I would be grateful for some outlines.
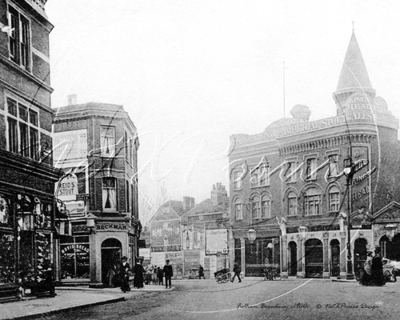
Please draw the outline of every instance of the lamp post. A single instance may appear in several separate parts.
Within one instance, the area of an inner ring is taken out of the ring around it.
[[[385,226],[386,235],[390,242],[393,238],[396,230],[397,229],[397,225],[393,224],[389,224]]]
[[[256,239],[256,232],[251,226],[250,228],[247,232],[247,236],[250,243],[251,245]]]
[[[344,160],[345,167],[343,170],[344,175],[346,176],[347,192],[347,203],[348,207],[347,222],[347,269],[346,280],[353,280],[354,278],[352,258],[351,249],[351,229],[350,218],[352,209],[351,196],[351,192],[350,190],[354,173],[355,173],[354,163],[352,161],[351,157]]]

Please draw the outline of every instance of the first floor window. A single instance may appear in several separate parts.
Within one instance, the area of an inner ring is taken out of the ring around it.
[[[238,190],[241,189],[242,185],[242,173],[239,171],[235,171],[233,175],[234,179],[233,183],[234,189],[234,190]]]
[[[238,198],[235,202],[234,206],[235,208],[235,214],[236,220],[241,220],[243,219],[242,208],[242,202]]]
[[[270,218],[271,216],[271,201],[269,197],[268,196],[264,196],[262,199],[261,205],[262,207],[262,218]]]
[[[312,179],[312,180],[317,178],[317,159],[313,158],[312,158],[306,160],[306,179]]]
[[[103,190],[102,194],[103,200],[103,209],[105,210],[112,211],[117,209],[116,202],[116,179],[112,177],[107,177],[103,178]]]
[[[254,197],[252,201],[252,218],[255,219],[261,218],[261,209],[260,198],[258,197]]]
[[[290,216],[297,215],[297,196],[294,192],[290,192],[288,195],[288,215]]]
[[[306,215],[320,215],[321,213],[321,195],[316,188],[310,188],[306,191],[305,202],[305,207]]]
[[[328,177],[336,177],[338,174],[338,156],[336,155],[332,155],[328,157],[329,162],[329,166]]]
[[[330,188],[329,191],[329,211],[335,212],[339,211],[340,203],[340,192],[338,188],[334,186],[335,187]]]

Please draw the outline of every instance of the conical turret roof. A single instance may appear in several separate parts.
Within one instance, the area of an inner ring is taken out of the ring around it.
[[[354,32],[353,32],[349,43],[344,61],[338,83],[336,93],[349,92],[361,90],[371,92],[375,92],[371,85],[367,70],[356,38]]]

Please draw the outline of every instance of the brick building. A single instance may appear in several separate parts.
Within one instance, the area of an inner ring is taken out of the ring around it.
[[[397,182],[400,176],[398,129],[398,120],[391,114],[384,99],[378,96],[372,87],[358,43],[353,32],[350,40],[336,90],[333,94],[336,116],[309,122],[310,111],[307,106],[297,105],[291,110],[292,118],[285,118],[272,123],[261,134],[251,135],[239,134],[231,137],[230,168],[231,221],[235,248],[235,258],[247,275],[260,275],[266,263],[274,263],[279,265],[283,276],[314,277],[346,276],[347,215],[350,214],[351,239],[350,246],[354,265],[361,265],[366,257],[366,250],[380,246],[395,256],[400,254],[400,248],[395,250],[390,238],[399,244],[400,238],[395,236],[400,218],[399,210],[400,186]],[[351,178],[344,174],[344,167],[351,168],[354,174]],[[248,230],[256,231],[255,241],[249,240]]]
[[[72,235],[65,231],[65,235],[60,239],[58,256],[59,276],[62,282],[90,282],[93,286],[107,283],[107,273],[112,264],[120,261],[121,256],[127,256],[129,263],[134,264],[138,251],[137,241],[140,236],[141,226],[138,216],[138,198],[137,159],[139,143],[137,130],[123,106],[100,103],[77,104],[76,96],[72,95],[69,99],[69,105],[56,109],[56,116],[54,122],[54,165],[63,169],[66,174],[59,182],[56,188],[57,196],[67,210],[72,228]]]
[[[230,267],[230,249],[234,247],[230,242],[229,233],[230,229],[229,220],[229,200],[225,187],[220,183],[215,183],[211,192],[211,197],[201,202],[181,216],[182,240],[182,245],[184,265],[183,272],[185,277],[189,278],[194,276],[200,265],[203,266],[206,278],[214,277],[214,273],[219,270]]]
[[[53,271],[54,225],[54,184],[58,179],[60,172],[52,167],[52,146],[51,129],[53,113],[50,97],[53,90],[50,85],[49,42],[49,35],[53,27],[45,13],[45,1],[28,1],[0,0],[0,173],[0,302],[14,298],[19,295],[18,288],[22,285],[26,294],[40,294],[47,290],[45,280]]]

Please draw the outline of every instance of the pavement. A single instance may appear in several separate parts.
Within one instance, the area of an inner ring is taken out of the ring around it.
[[[166,290],[164,286],[148,285],[140,289],[131,289],[131,291],[126,293],[121,292],[120,288],[105,288],[99,289],[84,287],[56,287],[56,297],[44,297],[38,298],[32,297],[17,301],[0,304],[0,320],[9,319],[30,319],[39,317],[45,315],[49,315],[64,311],[73,310],[84,308],[91,306],[113,303],[124,301],[126,296],[138,294],[142,292],[171,291],[175,289],[175,287]]]

